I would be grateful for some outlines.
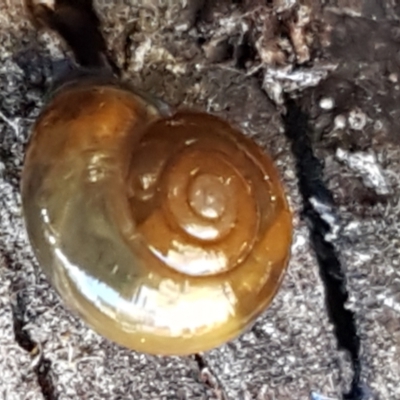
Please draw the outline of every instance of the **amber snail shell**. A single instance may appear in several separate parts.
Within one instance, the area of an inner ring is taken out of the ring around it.
[[[161,355],[184,355],[208,350],[234,338],[250,327],[271,302],[281,282],[289,259],[292,230],[291,214],[278,173],[271,159],[263,150],[225,121],[210,114],[182,109],[165,117],[156,105],[116,81],[81,79],[65,85],[54,94],[36,121],[26,153],[22,179],[23,210],[29,238],[39,263],[66,304],[77,312],[89,326],[108,339],[136,351]]]

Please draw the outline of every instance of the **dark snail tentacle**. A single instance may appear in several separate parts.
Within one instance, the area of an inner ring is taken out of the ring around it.
[[[56,32],[66,43],[73,52],[76,60],[79,65],[84,68],[108,70],[119,76],[119,69],[108,54],[108,50],[100,28],[100,20],[93,7],[91,0],[25,0],[26,7],[33,23],[38,28],[47,28]]]

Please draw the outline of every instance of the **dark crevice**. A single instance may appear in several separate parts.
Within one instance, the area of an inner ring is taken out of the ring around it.
[[[5,141],[0,141],[0,162],[4,163],[5,168],[2,172],[2,176],[4,180],[12,186],[17,189],[19,188],[20,176],[20,172],[15,166],[12,162],[15,158],[15,156],[4,142]],[[1,127],[1,119],[0,121],[0,129]],[[0,131],[1,134],[1,128]]]
[[[199,354],[195,354],[193,357],[197,365],[201,377],[201,381],[205,386],[213,391],[216,395],[219,400],[229,400],[227,395],[220,381],[203,356]]]
[[[212,8],[213,5],[211,0],[193,0],[190,2],[191,12],[191,25],[196,26],[202,22],[207,22],[210,20],[210,16]]]
[[[22,296],[18,294],[15,302],[12,307],[13,329],[16,343],[34,358],[39,348],[38,344],[31,338],[25,327],[24,315],[26,307]],[[57,400],[58,396],[55,389],[51,375],[51,362],[41,354],[38,354],[39,359],[35,364],[33,370],[35,374],[44,399],[47,400]]]
[[[303,202],[303,215],[309,225],[311,243],[315,252],[319,267],[320,275],[325,287],[327,312],[333,325],[339,349],[346,351],[350,356],[354,374],[349,392],[342,395],[344,400],[363,400],[366,396],[361,380],[360,341],[357,331],[354,313],[346,308],[346,303],[348,299],[348,294],[346,286],[346,278],[339,259],[336,249],[326,236],[331,233],[331,226],[324,220],[322,215],[313,207],[312,198],[329,207],[334,207],[333,196],[323,181],[323,168],[321,162],[315,157],[309,136],[309,116],[301,110],[294,100],[286,99],[287,112],[284,118],[286,136],[290,140],[292,151],[296,160],[297,177]]]
[[[235,51],[235,55],[236,67],[241,70],[247,70],[247,64],[252,65],[257,55],[257,51],[256,50],[255,45],[251,36],[249,33],[245,33],[240,43],[237,44]]]

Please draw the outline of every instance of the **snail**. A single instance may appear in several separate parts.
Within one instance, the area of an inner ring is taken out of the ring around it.
[[[280,285],[288,263],[292,233],[292,217],[278,172],[271,158],[255,143],[226,121],[209,113],[184,109],[172,110],[135,90],[115,76],[105,58],[97,56],[104,51],[101,45],[95,59],[81,61],[80,72],[65,80],[54,90],[33,126],[24,161],[21,184],[23,213],[28,236],[38,262],[63,301],[97,332],[114,342],[136,351],[160,355],[185,355],[209,350],[235,338],[250,327],[271,302]],[[43,5],[34,6],[36,20],[55,30],[71,45],[68,35],[78,28],[65,17],[62,23],[71,29],[67,34],[50,23],[58,11]],[[90,36],[90,29],[97,34],[99,28],[93,23],[84,33]],[[76,56],[79,51],[71,44]]]

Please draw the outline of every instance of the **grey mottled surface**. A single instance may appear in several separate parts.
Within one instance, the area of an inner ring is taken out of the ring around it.
[[[196,29],[192,27],[196,11],[204,1],[166,1],[158,0],[96,2],[106,30],[109,45],[126,79],[175,105],[185,105],[209,110],[230,119],[272,153],[282,175],[295,215],[295,231],[292,260],[282,287],[271,306],[251,331],[231,343],[195,358],[149,357],[120,348],[99,337],[66,310],[41,273],[32,255],[23,226],[19,193],[19,178],[30,125],[41,108],[46,85],[65,50],[53,35],[37,35],[26,20],[19,2],[0,1],[0,239],[0,399],[134,399],[141,400],[172,399],[287,400],[324,399],[312,393],[338,400],[351,379],[347,357],[336,349],[336,340],[325,309],[324,290],[310,245],[306,223],[300,219],[301,201],[298,191],[293,156],[283,133],[280,102],[282,90],[302,93],[305,105],[313,119],[311,135],[317,156],[325,162],[325,182],[334,194],[340,219],[335,224],[338,231],[335,243],[347,275],[350,297],[349,307],[355,311],[362,341],[363,376],[372,398],[382,400],[400,399],[400,372],[399,197],[398,193],[400,168],[399,157],[400,11],[395,1],[351,0],[330,1],[323,7],[317,2],[276,0],[268,7],[257,1],[242,1],[244,10],[225,1],[206,11]],[[232,59],[246,36],[250,35],[257,53],[239,69]]]

